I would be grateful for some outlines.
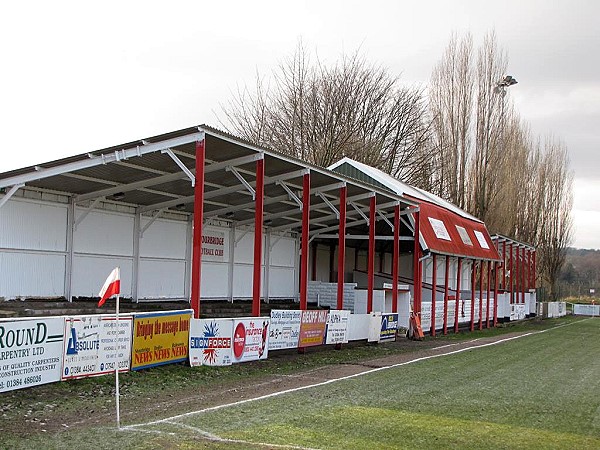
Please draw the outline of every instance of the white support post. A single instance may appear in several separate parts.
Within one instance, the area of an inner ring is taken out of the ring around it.
[[[134,218],[133,248],[133,262],[132,285],[132,296],[135,303],[139,303],[139,277],[140,255],[140,242],[143,235],[143,230],[141,230],[141,214],[136,210]]]
[[[231,226],[230,232],[229,247],[229,265],[228,288],[228,293],[230,302],[233,303],[234,299],[233,286],[234,277],[235,257],[235,247],[237,243],[235,238],[236,228],[234,221]]]
[[[68,302],[72,302],[72,282],[73,260],[73,246],[75,205],[73,197],[70,197],[67,212],[66,246],[65,269],[65,279],[64,288],[65,298]]]
[[[267,228],[266,237],[265,248],[267,249],[265,252],[265,267],[264,269],[265,279],[263,288],[264,290],[263,296],[266,304],[270,303],[269,302],[269,293],[270,271],[270,262],[271,258],[270,255],[271,233]]]

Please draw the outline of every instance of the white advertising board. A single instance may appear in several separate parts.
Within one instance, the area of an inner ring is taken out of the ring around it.
[[[269,328],[270,318],[266,317],[255,317],[257,318],[234,319],[233,328],[233,362],[237,363],[262,359],[266,359],[268,355]]]
[[[128,314],[119,316],[118,331],[116,317],[112,315],[98,315],[78,316],[66,318],[64,322],[64,334],[63,367],[61,379],[65,380],[100,375],[114,372],[118,365],[119,371],[124,372],[130,370],[130,365],[132,334],[132,315]]]
[[[272,310],[270,324],[268,346],[269,350],[275,350],[291,348],[297,348],[300,330],[302,310]]]
[[[326,344],[339,344],[348,342],[348,323],[350,311],[346,310],[330,310],[327,317],[326,328]]]
[[[368,331],[368,339],[367,337],[368,342],[379,342],[381,335],[381,327],[382,321],[381,316],[381,312],[374,312],[370,314],[370,317]]]
[[[60,381],[64,328],[64,318],[42,318],[30,320],[20,320],[12,322],[4,321],[0,322],[0,392],[4,392],[52,382]]]
[[[213,366],[224,366],[232,364],[232,351],[233,319],[191,319],[189,338],[190,339],[189,350],[190,366],[197,366],[204,365]]]

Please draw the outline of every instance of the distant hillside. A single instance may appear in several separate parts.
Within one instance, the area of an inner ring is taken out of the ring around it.
[[[561,297],[568,296],[586,296],[590,295],[590,289],[595,289],[595,296],[600,298],[600,250],[569,248],[567,252],[566,261],[561,271],[558,284]]]

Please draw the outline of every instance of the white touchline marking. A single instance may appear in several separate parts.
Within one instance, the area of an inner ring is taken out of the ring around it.
[[[288,444],[278,444],[249,441],[238,439],[223,438],[219,436],[189,425],[177,422],[168,421],[164,423],[172,425],[181,427],[195,432],[201,435],[207,439],[218,442],[230,443],[234,443],[249,444],[255,446],[267,446],[273,448],[282,448],[300,450],[320,450],[311,448]]]
[[[195,415],[202,414],[261,400],[275,397],[312,388],[318,387],[338,382],[381,371],[399,367],[431,359],[452,355],[475,349],[492,346],[529,336],[542,333],[591,319],[584,319],[578,321],[565,324],[561,324],[554,327],[538,331],[534,331],[488,343],[467,347],[449,352],[426,356],[403,362],[387,366],[378,367],[354,374],[332,379],[309,385],[284,390],[256,397],[216,406],[206,408],[181,414],[166,418],[139,424],[135,424],[121,427],[122,430],[129,430],[140,427],[170,422]],[[466,342],[472,342],[476,340]]]

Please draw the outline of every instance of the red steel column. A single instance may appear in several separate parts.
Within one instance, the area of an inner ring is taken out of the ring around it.
[[[432,256],[432,262],[433,266],[432,275],[432,296],[431,301],[432,299],[431,310],[431,328],[430,332],[431,336],[435,337],[436,333],[436,328],[435,324],[436,318],[436,313],[435,309],[436,305],[437,278],[437,266],[436,255],[435,252]]]
[[[479,325],[479,330],[482,330],[483,326],[483,313],[482,309],[483,305],[483,260],[481,260],[479,264]]]
[[[528,266],[527,273],[527,287],[528,291],[530,290],[532,285],[531,281],[532,269],[532,257],[531,259],[532,254],[532,250],[528,248],[527,252],[528,258],[528,263],[527,268]]]
[[[205,138],[203,140],[196,142],[196,159],[195,166],[196,172],[195,176],[194,197],[193,236],[191,287],[191,306],[194,312],[194,318],[200,318],[200,295],[202,247],[203,207],[204,197],[204,177],[205,155]]]
[[[444,310],[443,335],[447,335],[448,304],[449,286],[449,269],[450,257],[445,255],[445,281],[444,286],[445,284],[444,291]]]
[[[525,247],[523,247],[523,251],[521,253],[521,257],[523,258],[521,261],[521,303],[525,304],[525,252]]]
[[[490,329],[490,302],[491,280],[491,261],[487,261],[487,284],[486,317],[486,328]]]
[[[263,228],[264,185],[264,158],[256,161],[256,178],[255,201],[255,225],[254,248],[253,295],[252,314],[255,318],[260,316],[260,302],[261,280],[262,250]]]
[[[400,219],[400,205],[396,205],[394,211],[394,230],[392,270],[392,312],[397,314],[398,308],[398,287],[399,265],[399,241]]]
[[[506,286],[506,268],[507,264],[506,257],[506,241],[503,241],[503,254],[502,267],[502,271],[501,286],[504,291],[507,291]]]
[[[534,250],[533,253],[532,257],[533,261],[533,272],[532,276],[533,284],[533,289],[536,289],[536,258],[537,250]]]
[[[521,269],[520,256],[521,250],[520,252],[520,248],[517,244],[516,250],[516,254],[515,257],[516,261],[515,274],[515,284],[516,296],[515,303],[519,304],[520,302],[521,304],[520,297],[520,293],[521,289],[520,282]]]
[[[347,187],[343,185],[340,189],[339,223],[338,259],[338,273],[337,296],[337,310],[343,310],[344,282],[345,256],[345,235],[346,215]]]
[[[414,249],[413,260],[414,302],[414,313],[420,315],[421,311],[422,286],[420,257],[421,253],[420,244],[420,213],[417,211],[414,216]]]
[[[493,326],[496,327],[497,325],[497,318],[498,296],[498,263],[494,263],[494,307],[493,322]]]
[[[510,286],[509,290],[510,294],[510,304],[514,304],[514,295],[513,274],[514,270],[513,259],[513,247],[512,242],[511,244],[509,244],[510,250],[509,248],[510,253],[509,262],[510,262],[509,269],[509,280]]]
[[[370,199],[369,228],[369,239],[368,262],[368,282],[367,313],[370,314],[373,309],[373,300],[374,278],[374,265],[375,243],[375,220],[376,198],[374,194]]]
[[[307,309],[307,293],[308,271],[309,239],[309,227],[310,205],[310,173],[306,173],[303,177],[302,223],[301,244],[301,257],[300,280],[300,309],[303,310]]]
[[[474,260],[472,261],[471,280],[471,299],[470,322],[470,331],[473,332],[474,330],[474,315],[475,297],[476,275],[476,261]]]
[[[454,322],[454,332],[458,334],[459,326],[460,301],[461,274],[462,264],[462,259],[458,256],[457,269],[456,292],[456,302]]]

